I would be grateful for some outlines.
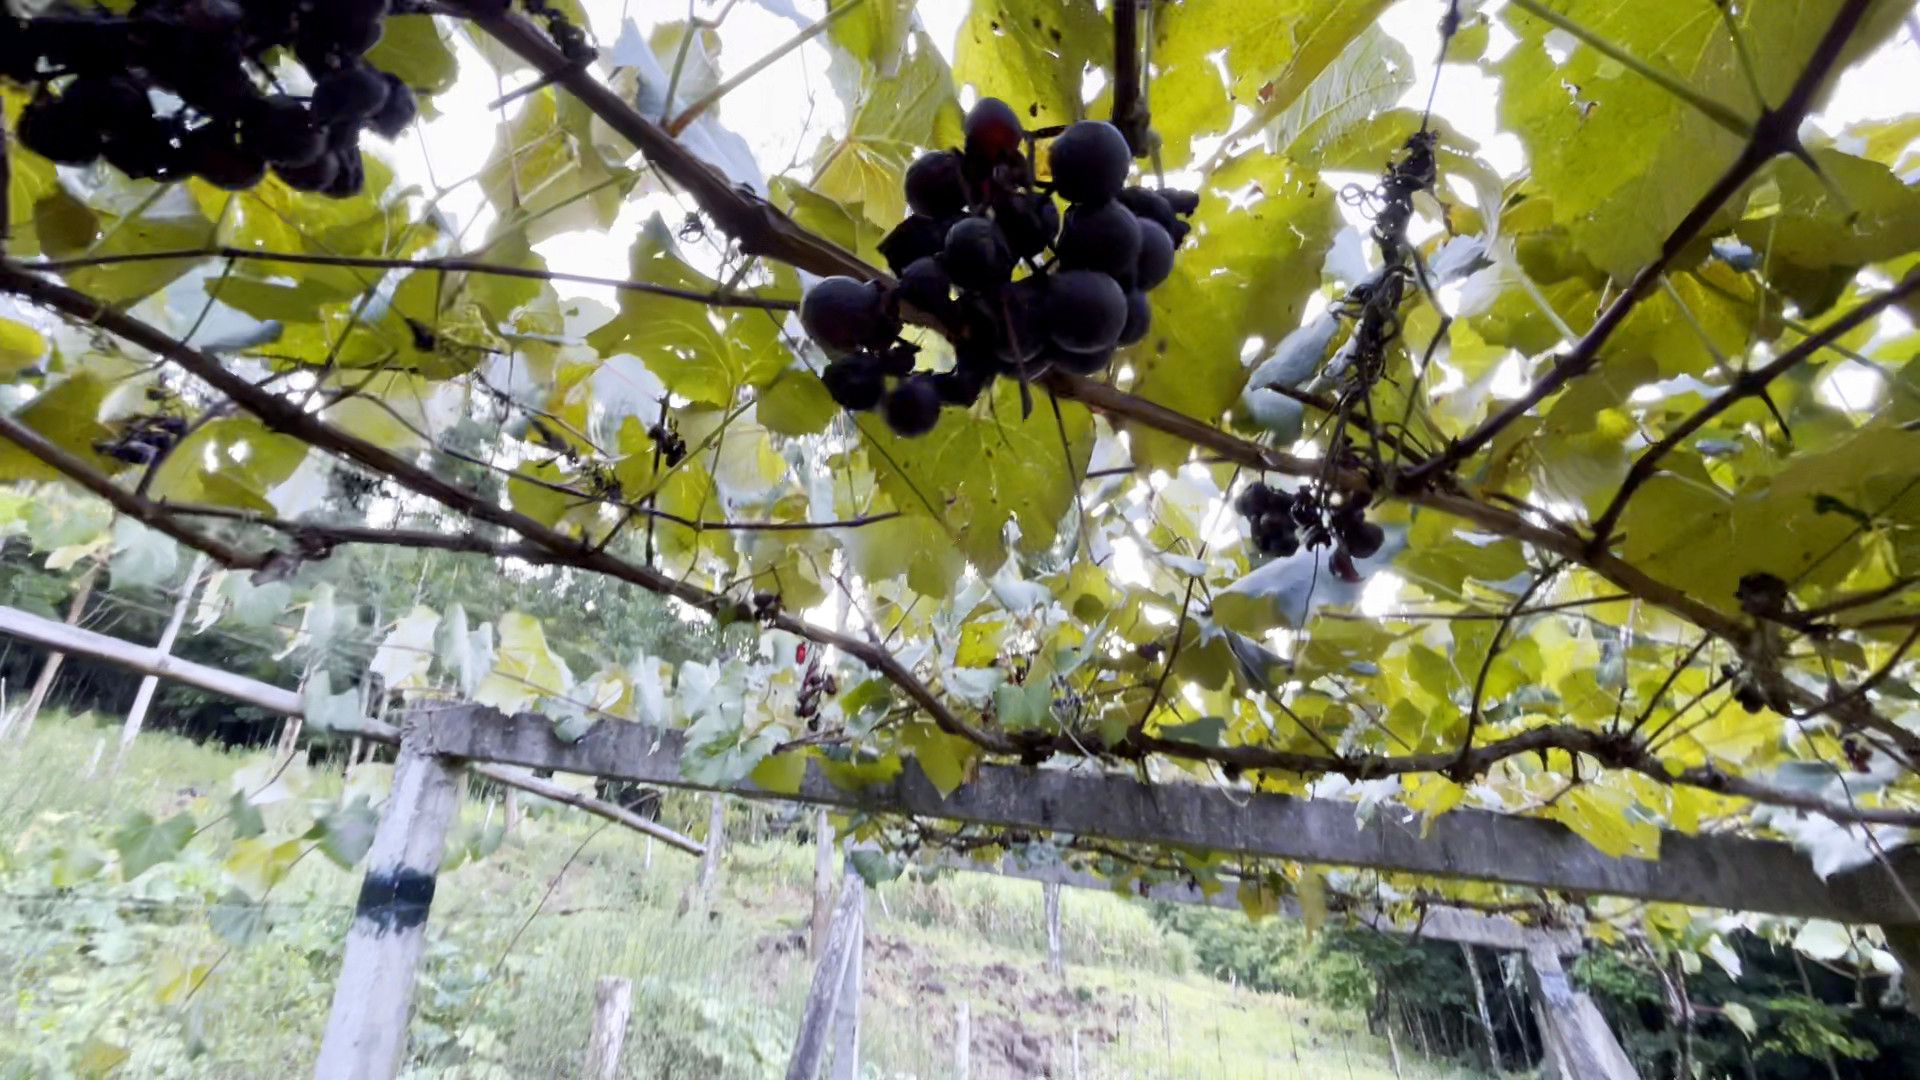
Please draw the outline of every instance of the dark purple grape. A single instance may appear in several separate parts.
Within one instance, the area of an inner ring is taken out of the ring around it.
[[[1092,270],[1069,270],[1051,276],[1046,294],[1044,316],[1053,343],[1061,348],[1082,353],[1094,353],[1113,348],[1127,322],[1126,295],[1112,277]]]
[[[1070,202],[1099,202],[1114,198],[1122,191],[1131,168],[1131,151],[1122,133],[1111,124],[1101,121],[1083,120],[1070,125],[1052,144],[1049,150],[1049,164],[1055,189]]]
[[[1006,283],[1011,273],[1014,259],[1005,237],[992,221],[980,217],[967,217],[956,223],[948,233],[942,257],[943,264],[955,283],[962,288],[982,290],[994,289]]]
[[[936,151],[921,156],[906,171],[904,181],[907,203],[916,214],[935,219],[955,217],[965,212],[967,205],[967,187],[963,172],[963,159],[960,153],[953,151]]]
[[[1146,294],[1138,288],[1127,293],[1128,315],[1117,344],[1121,346],[1129,346],[1137,343],[1145,338],[1151,326],[1151,309]]]
[[[417,103],[412,91],[397,76],[383,73],[382,77],[387,86],[387,96],[381,107],[369,117],[368,126],[380,136],[391,139],[399,135],[418,115]]]
[[[178,176],[185,164],[178,141],[184,133],[178,122],[143,113],[123,117],[119,124],[107,129],[103,154],[108,162],[132,179],[167,180]]]
[[[1287,557],[1298,551],[1300,545],[1298,534],[1290,527],[1283,529],[1268,529],[1262,528],[1256,532],[1254,539],[1256,548],[1264,555],[1272,557]]]
[[[247,190],[265,179],[267,164],[258,153],[240,145],[231,129],[219,124],[209,124],[190,133],[183,145],[182,152],[186,167],[212,185],[228,190]]]
[[[1271,510],[1289,505],[1291,500],[1289,495],[1264,483],[1255,483],[1242,491],[1235,501],[1235,510],[1246,518],[1256,518]]]
[[[898,324],[888,316],[884,296],[878,285],[847,277],[835,276],[822,279],[806,292],[800,308],[800,320],[810,337],[832,353],[844,353],[860,347],[884,345],[898,333]]]
[[[1370,558],[1379,552],[1384,543],[1385,536],[1384,529],[1376,523],[1363,521],[1344,533],[1344,547],[1354,557],[1360,559]]]
[[[966,159],[989,164],[1020,155],[1024,140],[1024,128],[1014,110],[1005,101],[987,96],[981,99],[968,113],[963,124]]]
[[[902,301],[921,311],[946,321],[946,315],[951,309],[952,279],[937,257],[924,257],[913,262],[900,272],[898,295]]]
[[[332,150],[326,150],[310,162],[294,164],[290,163],[274,163],[273,170],[288,187],[296,191],[315,193],[323,192],[332,187],[340,170],[340,159]]]
[[[1022,365],[1028,365],[1028,374],[1033,375],[1032,365],[1046,347],[1049,339],[1045,312],[1050,280],[1043,276],[1031,276],[1014,283],[996,298],[985,300],[991,306],[996,355],[1006,371],[1018,373]]]
[[[364,188],[364,167],[357,145],[337,146],[329,152],[339,163],[333,179],[320,193],[333,198],[346,198],[357,194]]]
[[[1077,205],[1069,208],[1060,235],[1057,250],[1062,265],[1068,268],[1094,270],[1131,282],[1141,254],[1141,221],[1120,202],[1110,200],[1096,205]]]
[[[877,358],[869,353],[859,352],[829,363],[822,376],[822,381],[833,400],[843,408],[854,411],[870,410],[880,403],[886,389],[886,381]]]
[[[328,150],[324,133],[314,125],[304,103],[288,95],[276,94],[259,100],[247,109],[241,122],[241,141],[275,166],[298,166],[311,164]]]
[[[943,403],[965,408],[972,405],[991,381],[993,373],[968,365],[957,365],[953,370],[933,375]]]
[[[1016,258],[1030,258],[1040,254],[1054,243],[1061,229],[1061,218],[1057,204],[1044,192],[1010,191],[994,199],[994,216]]]
[[[928,256],[938,255],[944,249],[951,222],[938,220],[919,214],[912,214],[892,229],[878,244],[878,249],[887,262],[890,271],[897,276],[903,273],[906,267]]]
[[[1166,200],[1159,192],[1138,186],[1124,188],[1117,198],[1139,217],[1159,224],[1164,228],[1171,229],[1177,218]]]
[[[1110,362],[1114,351],[1110,349],[1088,352],[1080,352],[1057,347],[1048,348],[1046,355],[1052,366],[1077,375],[1088,376],[1104,371]]]
[[[921,373],[902,379],[886,397],[883,415],[890,428],[898,435],[912,437],[925,434],[937,424],[942,404],[941,388],[933,375]]]
[[[40,156],[58,164],[81,165],[90,163],[100,155],[103,145],[99,126],[75,115],[73,110],[63,107],[60,100],[43,94],[34,98],[21,112],[16,133],[21,144]]]
[[[1137,288],[1147,290],[1157,287],[1171,274],[1174,264],[1174,244],[1166,230],[1156,222],[1138,218],[1140,241],[1139,252],[1135,267],[1134,280]]]
[[[389,87],[382,74],[363,64],[357,63],[329,72],[317,79],[312,99],[312,112],[316,121],[330,127],[341,123],[363,123],[382,109],[389,95]]]
[[[1196,192],[1166,189],[1157,192],[1165,201],[1172,212],[1181,217],[1187,217],[1196,212],[1199,204],[1199,196]]]
[[[905,341],[896,341],[873,354],[877,357],[883,374],[899,377],[904,377],[913,373],[920,350],[919,346]]]

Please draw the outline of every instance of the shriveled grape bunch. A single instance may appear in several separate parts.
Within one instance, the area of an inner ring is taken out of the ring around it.
[[[892,431],[908,437],[932,430],[943,405],[970,406],[997,375],[1034,379],[1055,368],[1087,376],[1105,369],[1117,348],[1143,340],[1150,326],[1147,292],[1167,279],[1197,203],[1195,193],[1127,186],[1132,154],[1119,129],[1097,120],[1029,133],[1006,102],[986,97],[966,116],[964,147],[924,154],[905,173],[905,196],[912,212],[879,246],[899,284],[894,288],[844,277],[825,278],[806,293],[800,310],[803,327],[832,359],[822,377],[836,403],[854,412],[880,408]],[[899,339],[904,304],[942,326],[955,347],[955,364],[949,371],[920,370],[917,346]],[[1035,175],[1035,145],[1047,138],[1048,179]]]
[[[64,11],[28,18],[0,17],[0,77],[36,88],[18,120],[17,137],[25,147],[59,164],[86,165],[102,158],[131,178],[166,181],[195,176],[224,189],[241,190],[261,182],[269,168],[292,188],[342,198],[359,192],[365,181],[358,140],[365,129],[391,139],[416,117],[413,92],[399,78],[369,66],[363,55],[379,41],[390,0],[139,0],[125,16]],[[275,77],[275,62],[288,51],[314,81],[310,96],[287,93]]]
[[[1315,487],[1304,485],[1296,492],[1289,492],[1259,481],[1240,492],[1234,507],[1248,521],[1255,549],[1266,557],[1290,557],[1304,546],[1309,549],[1332,547],[1329,569],[1343,581],[1358,582],[1361,578],[1354,560],[1370,558],[1379,552],[1385,541],[1384,528],[1363,516],[1371,498],[1364,493],[1340,496],[1317,495]]]

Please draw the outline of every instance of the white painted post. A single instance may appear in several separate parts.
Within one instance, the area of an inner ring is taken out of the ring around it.
[[[97,775],[99,764],[104,752],[106,741],[105,736],[96,738],[96,743],[81,776],[82,781],[90,781]]]
[[[970,1080],[970,1052],[971,1040],[969,1004],[963,1000],[957,1005],[955,1041],[955,1080]]]
[[[858,1080],[860,1075],[859,1058],[860,1023],[864,951],[864,907],[863,903],[856,931],[850,943],[850,954],[846,962],[835,1015],[831,1080]]]
[[[633,1007],[633,985],[630,979],[619,977],[601,977],[596,984],[594,1017],[583,1072],[587,1080],[616,1080],[625,1038]]]
[[[449,829],[460,803],[462,766],[414,749],[424,744],[420,720],[408,718],[394,771],[392,787],[368,856],[366,875],[346,944],[342,967],[314,1073],[316,1080],[390,1080],[398,1073],[404,1053],[411,1002],[425,942],[425,926]]]
[[[1064,962],[1062,952],[1061,907],[1061,884],[1057,881],[1050,881],[1043,885],[1047,946],[1046,970],[1050,975],[1059,976],[1064,975]]]
[[[846,969],[854,953],[854,943],[864,932],[863,922],[865,889],[862,879],[850,870],[845,876],[826,940],[815,969],[786,1075],[786,1080],[814,1080],[818,1076],[846,981]]]
[[[6,737],[17,723],[17,736],[24,741],[31,730],[65,658],[64,651],[54,650],[47,655],[18,717],[0,717],[0,738]],[[95,561],[81,579],[69,607],[65,622],[67,626],[76,626],[83,615],[88,600],[105,563],[104,558]]]
[[[159,684],[159,677],[151,674],[144,677],[138,686],[135,699],[124,721],[118,747],[108,774],[116,776],[144,723],[144,719]],[[155,647],[156,652],[163,657],[170,654],[191,605],[195,590],[209,561],[204,554],[198,554],[191,564],[172,612]]]

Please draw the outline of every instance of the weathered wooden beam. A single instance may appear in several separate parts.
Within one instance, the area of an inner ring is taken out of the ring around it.
[[[1806,858],[1785,843],[1723,835],[1662,834],[1658,860],[1607,856],[1557,822],[1460,809],[1428,820],[1383,805],[1362,821],[1351,804],[1266,794],[1229,793],[1201,784],[1145,783],[1129,775],[985,765],[965,784],[946,796],[910,761],[893,781],[856,790],[841,788],[811,763],[795,790],[770,791],[746,780],[725,790],[740,796],[792,800],[876,812],[1084,835],[1121,841],[1191,846],[1252,856],[1476,880],[1519,886],[1849,922],[1907,926],[1920,920],[1902,892],[1920,892],[1920,852],[1902,848],[1880,863],[1822,881]],[[556,738],[551,720],[530,713],[507,717],[481,706],[437,707],[428,734],[436,753],[690,788],[704,788],[681,773],[682,733],[636,724],[604,720],[573,744]]]
[[[1414,923],[1397,922],[1374,910],[1347,911],[1336,914],[1379,932],[1513,951],[1549,950],[1567,956],[1584,950],[1584,940],[1577,929],[1530,927],[1508,917],[1453,907],[1433,906]],[[976,872],[1092,891],[1117,892],[1114,881],[1059,863],[1038,865],[1025,863],[1010,856],[987,862],[955,856],[941,861],[938,866],[960,872]],[[1228,878],[1211,892],[1186,881],[1143,882],[1126,886],[1125,896],[1171,903],[1207,906],[1238,912],[1244,910],[1238,896],[1238,881]],[[1293,897],[1280,897],[1276,905],[1278,916],[1296,920],[1304,916]]]
[[[1640,1080],[1639,1075],[1590,996],[1573,986],[1558,957],[1550,952],[1530,954],[1527,963],[1528,990],[1543,1043],[1542,1077],[1548,1080]]]
[[[55,650],[83,656],[147,675],[169,678],[295,719],[304,718],[304,702],[299,694],[256,680],[167,655],[162,651],[47,619],[0,605],[0,632]],[[704,844],[608,802],[584,795],[532,776],[520,769],[472,763],[473,772],[492,781],[574,807],[615,822],[694,855],[705,855]],[[353,734],[370,742],[398,744],[399,730],[378,721],[363,719]]]

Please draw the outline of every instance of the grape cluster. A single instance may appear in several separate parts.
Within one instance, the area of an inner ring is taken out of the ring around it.
[[[17,133],[22,145],[59,164],[87,165],[101,158],[134,179],[169,181],[193,175],[222,188],[241,191],[260,182],[270,169],[294,189],[345,198],[360,191],[365,180],[358,139],[365,129],[391,139],[413,121],[418,109],[412,91],[396,77],[371,67],[363,56],[380,39],[390,0],[139,0],[127,16],[64,14],[0,21],[0,76],[37,87],[20,117]],[[281,92],[271,72],[275,56],[288,50],[313,79],[313,92],[305,98]]]
[[[1118,128],[1101,121],[1079,121],[1062,129],[1028,132],[1006,102],[986,97],[965,118],[963,148],[926,153],[907,169],[903,183],[911,214],[878,245],[898,281],[896,288],[840,276],[823,279],[802,298],[801,323],[832,359],[822,379],[840,406],[857,412],[880,407],[889,426],[900,435],[920,435],[935,426],[942,405],[970,406],[997,375],[1033,379],[1055,367],[1084,376],[1104,370],[1116,349],[1143,340],[1151,323],[1146,293],[1167,278],[1198,201],[1195,193],[1127,186],[1132,154]],[[956,363],[946,372],[916,370],[916,347],[898,340],[903,303],[937,321],[954,343]],[[1049,180],[1037,179],[1032,147],[1048,136]]]
[[[1248,520],[1255,548],[1265,557],[1288,557],[1302,548],[1333,547],[1330,569],[1343,580],[1356,583],[1361,578],[1354,561],[1377,555],[1385,541],[1384,528],[1364,518],[1371,497],[1365,494],[1349,495],[1336,502],[1306,487],[1291,493],[1259,481],[1242,491],[1234,503],[1237,511]]]
[[[186,432],[186,421],[181,416],[164,414],[134,416],[123,424],[112,439],[97,441],[93,448],[98,454],[128,464],[149,465],[170,450]]]

